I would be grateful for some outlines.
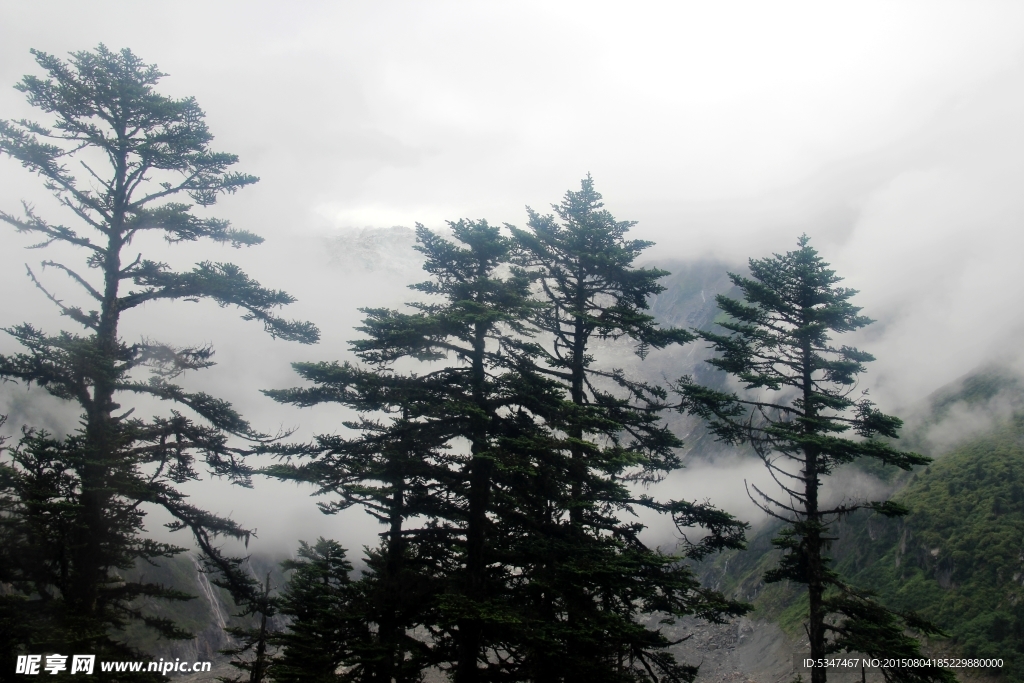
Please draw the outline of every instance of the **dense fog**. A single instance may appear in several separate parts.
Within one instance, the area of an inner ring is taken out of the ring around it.
[[[295,430],[298,437],[339,430],[342,412],[324,407],[302,410],[276,405],[257,391],[296,385],[292,361],[346,359],[361,306],[396,306],[415,297],[404,286],[422,279],[408,230],[417,222],[442,230],[445,220],[469,217],[522,225],[527,205],[544,212],[589,171],[616,218],[640,221],[633,234],[658,243],[645,254],[645,263],[669,266],[703,261],[742,271],[747,258],[787,251],[803,232],[859,294],[854,301],[877,322],[846,341],[876,355],[863,384],[883,408],[910,416],[929,393],[986,361],[1016,362],[1016,342],[1024,328],[1019,260],[1024,243],[1024,163],[1022,6],[1005,3],[858,3],[855,9],[813,3],[650,6],[640,10],[613,3],[387,3],[177,3],[159,11],[126,1],[63,5],[3,2],[0,26],[0,117],[37,117],[11,85],[35,68],[30,47],[60,55],[102,44],[131,49],[169,74],[159,89],[173,96],[194,95],[206,112],[218,149],[241,155],[240,170],[261,176],[261,183],[219,203],[210,213],[267,237],[265,245],[239,251],[205,244],[179,246],[140,242],[137,249],[183,267],[200,260],[231,260],[268,287],[285,289],[299,298],[285,316],[313,320],[324,333],[314,348],[269,339],[255,326],[222,314],[214,304],[151,304],[123,326],[124,338],[147,336],[174,343],[212,342],[218,366],[184,379],[187,386],[225,397],[263,431]],[[194,486],[195,501],[257,528],[264,547],[292,544],[297,537],[334,536],[351,548],[374,543],[375,526],[358,509],[327,519],[291,485],[259,481],[256,491]],[[32,241],[5,228],[0,252],[1,326],[29,321],[53,332],[68,325],[26,277],[24,265],[61,257],[61,251],[25,251]],[[658,492],[678,497],[706,497],[756,521],[740,480],[764,476],[755,462],[724,453],[714,466],[702,460],[658,485]],[[0,389],[0,412],[59,432],[74,429],[78,415],[49,397],[9,385]],[[14,213],[24,198],[56,222],[68,221],[24,170],[5,158],[0,161],[0,208]],[[686,350],[647,361],[670,378],[689,370],[696,359]],[[69,283],[51,269],[40,274],[59,296],[74,297]],[[987,418],[964,414],[951,433]],[[720,472],[713,487],[702,483],[715,466]],[[651,531],[671,540],[670,528]],[[935,443],[953,437],[936,430]]]

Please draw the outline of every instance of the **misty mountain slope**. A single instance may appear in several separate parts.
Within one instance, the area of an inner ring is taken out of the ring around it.
[[[996,364],[983,366],[937,390],[926,399],[922,409],[907,416],[902,442],[904,447],[916,450],[937,458],[975,437],[988,433],[1015,415],[1024,411],[1024,379],[1011,367]]]
[[[233,644],[231,637],[224,631],[225,627],[252,627],[252,617],[238,617],[239,610],[226,590],[213,585],[208,577],[199,570],[199,565],[191,555],[182,554],[171,558],[159,558],[153,565],[141,563],[128,573],[128,578],[162,584],[196,597],[191,600],[178,602],[144,599],[135,602],[146,616],[168,618],[197,636],[191,640],[173,641],[163,638],[140,623],[133,623],[121,635],[124,641],[155,658],[173,659],[179,658],[185,661],[213,661],[215,673],[227,671],[230,658],[217,652]],[[248,567],[253,576],[262,583],[269,572],[272,590],[275,594],[286,584],[287,578],[279,565],[283,558],[255,553],[249,557]],[[287,624],[280,615],[271,618],[270,625],[272,629],[283,629]]]
[[[677,261],[658,263],[658,267],[671,273],[659,282],[666,289],[654,298],[651,304],[651,312],[662,325],[706,329],[720,312],[714,297],[719,294],[732,292],[734,286],[728,276],[728,272],[735,269],[720,261],[712,259],[701,259],[692,261]]]
[[[1010,680],[1024,681],[1024,477],[1024,415],[1017,415],[1007,424],[951,452],[920,473],[895,498],[913,510],[907,518],[896,523],[869,518],[851,529],[851,548],[839,566],[848,565],[856,584],[874,587],[892,606],[915,610],[951,633],[951,643],[967,657],[1004,657]],[[876,548],[871,562],[865,562],[854,550],[870,544]]]
[[[727,275],[731,272],[745,272],[745,268],[737,268],[716,259],[696,259],[698,260],[657,262],[649,264],[671,273],[659,282],[666,289],[653,298],[650,304],[650,312],[663,327],[710,330],[722,314],[716,302],[716,296],[720,294],[735,298],[740,294]],[[725,389],[727,375],[705,362],[712,354],[705,343],[696,341],[660,354],[653,354],[636,368],[637,373],[650,381],[665,384],[686,375],[692,376],[698,383],[717,389]],[[683,457],[686,462],[698,461],[713,462],[723,450],[699,419],[687,415],[665,414],[664,418],[669,426],[685,443]]]
[[[863,510],[835,525],[839,539],[831,548],[837,570],[856,586],[874,591],[891,607],[915,611],[943,628],[951,638],[932,640],[925,650],[983,658],[1004,658],[1006,681],[1024,681],[1024,410],[1024,384],[1010,369],[986,366],[933,393],[914,420],[902,445],[920,450],[936,458],[931,465],[911,473],[877,472],[848,467],[836,473],[837,479],[872,473],[893,489],[892,498],[912,509],[909,516],[894,521]],[[704,581],[730,594],[752,601],[756,608],[751,617],[772,620],[790,635],[799,638],[807,601],[798,587],[784,583],[765,585],[760,576],[777,561],[778,553],[769,542],[778,530],[778,524],[768,524],[753,533],[746,552],[728,553],[704,563],[701,568]]]
[[[416,242],[415,233],[412,229],[400,226],[394,226],[389,228],[378,228],[370,227],[354,230],[346,230],[324,240],[324,250],[329,256],[329,265],[347,270],[366,272],[379,271],[404,273],[421,270],[423,259],[422,255],[413,249]]]

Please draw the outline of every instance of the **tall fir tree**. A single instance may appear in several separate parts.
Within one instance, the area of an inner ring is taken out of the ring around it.
[[[866,395],[851,397],[865,363],[875,359],[868,353],[833,342],[832,335],[855,331],[873,322],[849,301],[857,290],[836,286],[842,281],[802,235],[794,252],[749,261],[750,278],[730,273],[731,281],[743,292],[743,302],[719,294],[716,302],[727,317],[720,325],[727,333],[699,332],[718,354],[707,362],[737,379],[746,390],[737,394],[712,390],[682,378],[676,387],[684,409],[703,418],[717,437],[730,444],[749,443],[755,448],[785,498],[785,502],[752,485],[751,497],[764,512],[786,524],[773,543],[783,551],[779,565],[765,574],[766,582],[789,580],[807,586],[808,606],[806,628],[813,660],[839,652],[861,652],[890,661],[921,656],[918,642],[906,633],[909,627],[929,635],[937,630],[912,614],[889,611],[867,592],[848,585],[832,567],[828,553],[836,520],[865,508],[887,516],[903,516],[909,511],[890,501],[845,501],[830,506],[821,499],[823,480],[841,466],[866,458],[907,470],[931,459],[893,447],[888,440],[897,438],[901,420],[878,411]],[[954,681],[950,672],[936,667],[903,668],[884,667],[886,681]],[[825,683],[827,669],[813,668],[811,683]]]
[[[384,524],[415,510],[427,520],[420,529],[385,535],[386,545],[370,562],[387,565],[389,557],[411,557],[421,564],[402,579],[433,582],[434,600],[418,603],[432,612],[426,626],[434,638],[434,657],[447,666],[458,683],[523,679],[519,647],[524,639],[524,618],[514,593],[521,588],[522,543],[528,538],[520,510],[536,502],[530,485],[522,485],[551,438],[539,416],[556,411],[562,402],[554,384],[539,375],[530,359],[539,351],[526,337],[526,323],[537,305],[530,298],[530,281],[522,272],[507,269],[512,240],[484,221],[451,222],[452,240],[418,226],[418,248],[426,257],[424,268],[433,278],[412,287],[431,298],[415,305],[413,314],[383,309],[364,309],[363,338],[352,343],[366,370],[343,365],[297,365],[297,370],[316,385],[312,388],[271,393],[277,399],[301,404],[333,399],[364,412],[392,412],[395,418],[386,424],[366,419],[355,425],[365,436],[333,446],[304,470],[323,482],[349,498],[360,495]],[[421,374],[395,373],[394,364],[402,359],[424,362]],[[387,484],[375,492],[357,483],[361,476]],[[396,505],[399,486],[407,495],[404,512]],[[369,455],[373,472],[363,469],[357,458]],[[354,476],[351,483],[338,487],[339,476]]]
[[[563,242],[557,258],[586,261],[587,304],[611,309],[600,328],[591,319],[602,314],[588,308],[578,365],[564,360],[563,348],[548,352],[533,336],[565,322],[550,310],[560,304],[531,296],[530,285],[536,278],[510,262],[519,248],[519,263],[537,270],[541,261],[525,258],[522,232],[514,242],[484,222],[452,223],[454,243],[420,227],[417,239],[433,279],[414,288],[442,298],[415,305],[417,314],[371,309],[353,348],[367,367],[330,363],[294,365],[312,387],[266,392],[277,400],[303,406],[335,401],[365,414],[348,424],[360,437],[325,436],[282,455],[314,454],[309,462],[271,467],[267,473],[317,483],[319,493],[337,493],[336,502],[320,505],[329,513],[358,501],[390,528],[363,584],[388,587],[388,557],[418,563],[383,596],[411,585],[433,587],[418,593],[419,620],[435,635],[434,661],[451,660],[456,680],[568,680],[581,677],[612,681],[691,679],[696,669],[678,663],[666,650],[670,640],[640,622],[648,613],[695,614],[717,621],[745,609],[702,587],[680,560],[648,548],[638,539],[642,524],[621,521],[617,515],[638,504],[675,515],[679,524],[713,526],[713,533],[690,553],[695,556],[742,543],[743,524],[707,506],[675,502],[662,504],[632,493],[625,484],[629,477],[649,481],[676,464],[673,449],[679,442],[659,423],[656,413],[666,407],[664,390],[627,379],[617,371],[589,373],[589,335],[619,335],[627,327],[646,349],[686,338],[685,332],[658,330],[644,310],[661,271],[630,272],[629,266],[644,243],[621,245],[624,227],[593,206],[593,189],[585,187],[593,214],[590,237]],[[424,373],[405,375],[392,369],[401,358],[427,362]],[[616,301],[608,272],[636,287],[620,297],[638,305]],[[602,376],[626,388],[626,397],[593,388]],[[573,366],[580,374],[580,399],[573,402],[568,380]],[[413,512],[428,521],[416,530],[401,527]],[[389,422],[366,416],[370,413],[391,413]],[[409,630],[413,609],[400,630]],[[602,240],[597,232],[619,230]]]
[[[450,530],[437,523],[452,516],[445,492],[453,486],[452,460],[445,447],[449,431],[414,417],[434,398],[416,376],[384,375],[346,363],[297,363],[292,366],[313,387],[264,391],[277,401],[303,407],[333,402],[358,410],[362,417],[342,424],[358,436],[350,439],[336,434],[318,435],[313,443],[272,448],[283,461],[262,471],[271,477],[314,484],[317,496],[332,496],[318,505],[325,514],[334,514],[358,504],[384,527],[380,547],[369,552],[366,571],[357,583],[363,617],[376,628],[369,641],[360,647],[361,669],[368,680],[410,683],[421,680],[424,669],[439,662],[430,644],[412,634],[436,624],[436,599],[447,554],[444,550]],[[427,520],[426,524],[409,528],[407,519]]]
[[[36,645],[98,652],[118,646],[111,630],[140,617],[170,637],[186,636],[171,624],[146,618],[132,605],[136,597],[183,598],[160,585],[125,581],[116,574],[140,562],[173,555],[184,549],[144,537],[145,505],[161,507],[172,516],[171,530],[190,529],[208,565],[238,590],[250,589],[234,560],[222,554],[212,540],[219,535],[248,540],[249,532],[237,523],[194,507],[177,486],[199,479],[199,462],[211,473],[248,487],[251,471],[230,439],[264,440],[228,403],[207,394],[189,392],[171,380],[185,372],[213,366],[210,346],[179,348],[152,340],[124,341],[119,332],[122,321],[149,301],[206,299],[242,309],[245,320],[258,320],[272,336],[304,343],[315,343],[319,334],[313,324],[283,320],[274,310],[294,301],[287,293],[264,288],[231,263],[202,262],[188,272],[175,272],[167,264],[127,252],[145,234],[160,235],[170,244],[204,239],[237,247],[258,245],[263,239],[198,212],[258,179],[231,169],[238,157],[213,150],[203,112],[193,98],[172,99],[154,90],[164,74],[126,49],[114,53],[102,45],[94,50],[72,53],[69,61],[38,51],[32,51],[46,77],[27,76],[15,87],[26,94],[29,103],[51,117],[51,123],[0,121],[0,151],[39,177],[58,202],[82,227],[74,228],[50,221],[26,203],[21,217],[0,211],[0,219],[36,240],[35,249],[57,244],[84,254],[81,266],[45,260],[42,266],[68,277],[78,291],[70,296],[56,294],[29,268],[28,275],[44,296],[85,332],[47,333],[28,323],[5,328],[24,351],[0,356],[0,379],[37,386],[82,408],[81,429],[64,439],[29,430],[10,466],[16,474],[10,492],[18,507],[4,522],[13,544],[12,582],[37,610],[50,615]],[[132,397],[156,398],[176,407],[147,421],[133,414]],[[73,295],[89,301],[84,307],[71,302]]]
[[[598,365],[593,348],[595,340],[622,339],[632,342],[641,359],[651,350],[694,339],[686,330],[660,328],[648,311],[649,299],[664,289],[657,281],[669,273],[658,269],[634,267],[635,259],[652,243],[625,237],[634,222],[618,221],[606,210],[590,176],[585,177],[579,191],[569,191],[551,216],[530,211],[527,230],[512,229],[517,244],[516,263],[527,269],[538,284],[542,303],[531,320],[546,351],[541,372],[558,380],[568,394],[570,406],[557,424],[564,435],[565,471],[547,475],[567,481],[566,496],[547,511],[548,558],[542,561],[537,576],[545,588],[548,636],[559,644],[538,653],[536,681],[561,681],[583,676],[591,680],[688,680],[696,670],[677,663],[665,649],[670,642],[656,629],[647,629],[638,623],[650,612],[661,611],[673,617],[697,613],[716,621],[746,609],[702,588],[678,557],[665,556],[639,539],[642,524],[624,519],[638,506],[673,515],[680,526],[708,526],[714,529],[690,554],[702,554],[722,548],[742,546],[744,524],[708,506],[677,502],[661,503],[634,493],[627,484],[652,482],[680,465],[675,452],[683,444],[665,425],[659,414],[668,408],[666,389],[627,377],[621,370]]]

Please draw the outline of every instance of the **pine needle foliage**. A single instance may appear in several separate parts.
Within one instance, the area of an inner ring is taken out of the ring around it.
[[[727,317],[720,325],[727,333],[698,332],[718,354],[707,362],[737,379],[745,391],[732,393],[707,389],[684,377],[676,385],[682,408],[703,418],[719,439],[730,444],[749,443],[755,448],[782,493],[773,495],[750,484],[751,499],[767,514],[786,523],[772,543],[784,551],[779,565],[765,574],[766,582],[791,581],[807,586],[809,608],[806,625],[812,659],[838,652],[857,651],[879,657],[915,657],[920,645],[906,630],[935,635],[938,629],[912,613],[887,609],[869,593],[853,589],[831,566],[832,526],[837,520],[865,508],[887,516],[904,516],[908,509],[891,501],[845,500],[831,506],[821,500],[822,481],[839,466],[864,458],[908,470],[931,459],[893,447],[902,421],[876,409],[865,393],[854,397],[858,377],[874,356],[849,346],[835,346],[831,335],[855,331],[873,322],[849,301],[858,292],[838,285],[842,280],[810,245],[808,236],[800,237],[797,250],[749,261],[750,277],[729,274],[744,296],[743,302],[719,294],[716,301]],[[937,668],[883,669],[887,681],[953,681],[951,672]],[[824,683],[827,671],[816,667],[811,674],[812,683]]]
[[[438,577],[445,563],[444,541],[454,532],[437,523],[454,515],[453,506],[444,494],[459,478],[449,470],[454,461],[444,446],[449,430],[423,420],[419,412],[435,399],[417,377],[382,374],[346,363],[295,363],[295,370],[313,386],[263,392],[280,402],[303,406],[334,402],[361,411],[360,419],[342,422],[356,437],[347,438],[336,434],[318,435],[313,443],[271,448],[282,461],[263,470],[264,474],[281,479],[309,483],[316,487],[316,495],[330,498],[318,504],[322,512],[332,515],[357,504],[385,528],[379,548],[368,550],[367,569],[358,586],[364,620],[376,630],[361,647],[362,669],[368,677],[400,683],[419,681],[425,668],[438,662],[430,645],[410,635],[436,622],[436,595],[440,589]],[[426,525],[409,527],[407,520],[418,518],[428,520]]]
[[[415,681],[430,664],[448,670],[455,681],[690,681],[697,668],[674,661],[663,626],[686,614],[718,622],[747,608],[701,586],[680,555],[664,554],[641,543],[642,523],[623,518],[639,506],[673,516],[683,526],[704,526],[713,532],[686,553],[695,558],[724,547],[740,547],[745,525],[706,504],[659,502],[633,492],[628,484],[654,481],[677,465],[678,440],[662,424],[657,413],[668,408],[666,391],[592,364],[589,339],[629,336],[642,353],[690,338],[686,331],[659,329],[646,311],[648,297],[660,291],[661,271],[632,268],[632,262],[647,244],[622,239],[630,224],[617,222],[602,207],[588,177],[581,192],[566,196],[577,225],[534,238],[534,233],[467,220],[449,223],[450,237],[418,227],[416,241],[431,279],[411,287],[426,296],[407,310],[369,309],[352,347],[360,363],[298,363],[293,366],[308,383],[305,387],[264,392],[276,400],[301,406],[336,402],[360,413],[345,436],[321,435],[313,443],[274,447],[282,461],[264,473],[315,484],[326,514],[358,504],[387,528],[359,584],[378,650],[364,652],[382,680]],[[582,289],[584,302],[575,309],[564,302]],[[545,220],[531,212],[531,229],[540,234]],[[646,623],[655,612],[665,620],[653,628]],[[567,292],[560,300],[542,295],[557,290]]]
[[[217,678],[222,683],[262,683],[266,680],[271,680],[274,663],[274,639],[279,633],[272,628],[271,621],[280,610],[279,600],[272,592],[271,578],[269,572],[261,586],[255,590],[247,590],[247,597],[236,617],[255,618],[256,623],[249,627],[233,626],[225,628],[225,632],[234,639],[234,645],[218,651],[231,657],[230,665],[243,672],[241,676]]]
[[[241,310],[243,319],[259,321],[272,336],[302,343],[315,343],[319,333],[313,324],[280,318],[275,310],[294,301],[286,292],[264,288],[231,263],[200,262],[191,271],[177,272],[165,263],[131,252],[133,241],[145,234],[161,235],[168,244],[206,240],[237,247],[259,245],[261,238],[201,212],[222,197],[255,183],[258,178],[231,170],[238,157],[211,149],[212,137],[196,100],[164,97],[155,88],[164,74],[126,49],[116,52],[101,45],[94,50],[71,53],[69,61],[43,52],[32,51],[45,76],[26,75],[16,87],[50,122],[0,121],[0,152],[40,178],[75,227],[51,221],[26,203],[20,216],[0,211],[0,219],[33,240],[35,250],[57,245],[83,256],[78,263],[44,260],[41,267],[68,279],[74,291],[66,297],[28,266],[29,279],[80,331],[46,332],[27,322],[4,328],[23,351],[0,356],[0,379],[38,387],[81,408],[81,429],[63,439],[29,428],[6,462],[11,513],[3,519],[11,550],[10,581],[27,597],[26,610],[47,614],[38,644],[73,643],[79,652],[119,647],[109,634],[128,620],[141,619],[171,638],[188,637],[171,624],[148,619],[132,607],[134,598],[187,598],[162,586],[122,581],[118,572],[184,551],[181,547],[144,538],[145,506],[161,507],[172,516],[171,530],[190,529],[209,569],[242,594],[256,585],[238,571],[240,560],[226,557],[214,545],[217,535],[247,540],[250,532],[237,523],[194,507],[177,486],[200,478],[200,469],[249,487],[251,470],[231,437],[258,442],[267,439],[224,400],[174,384],[180,374],[213,366],[213,349],[208,346],[179,347],[145,338],[129,343],[118,333],[122,322],[150,301],[204,299]],[[133,414],[132,397],[163,400],[173,408],[148,420]]]
[[[549,616],[542,630],[551,642],[536,651],[535,676],[536,681],[557,681],[583,677],[593,681],[690,680],[696,670],[677,664],[665,649],[669,643],[658,628],[649,629],[638,624],[645,614],[662,611],[670,624],[674,617],[698,613],[714,622],[744,612],[745,608],[701,587],[679,558],[650,549],[638,536],[644,526],[631,519],[637,507],[672,515],[680,527],[703,527],[713,532],[687,550],[695,558],[728,547],[742,547],[745,524],[706,504],[655,501],[627,485],[652,483],[680,465],[676,452],[683,444],[662,422],[661,413],[669,408],[665,388],[628,377],[622,370],[598,364],[594,351],[596,341],[621,340],[631,343],[642,359],[652,350],[694,340],[687,330],[660,327],[648,312],[649,300],[664,289],[658,281],[669,273],[660,269],[635,267],[634,262],[653,243],[626,237],[635,222],[618,220],[606,209],[588,174],[577,191],[569,190],[550,216],[530,210],[526,230],[510,227],[516,242],[515,263],[526,270],[535,283],[540,303],[531,319],[543,349],[539,371],[557,382],[567,397],[565,410],[553,424],[562,436],[564,470],[542,472],[547,479],[565,483],[565,495],[552,501],[540,523],[548,540],[536,571],[544,610]]]
[[[364,652],[371,639],[370,624],[361,610],[357,586],[351,579],[352,565],[346,558],[346,552],[336,541],[320,538],[313,546],[301,540],[297,559],[282,562],[282,568],[292,573],[280,599],[281,613],[291,618],[288,631],[276,637],[274,643],[283,649],[273,665],[273,679],[279,683],[339,683],[353,681],[386,680],[373,677],[374,668]]]
[[[529,342],[526,324],[534,308],[527,276],[508,267],[511,240],[485,221],[450,222],[451,240],[418,225],[417,241],[431,279],[412,286],[427,299],[410,305],[412,312],[363,308],[366,317],[352,348],[363,364],[296,364],[296,369],[313,387],[267,393],[277,400],[303,406],[334,401],[363,412],[360,421],[346,424],[362,435],[350,440],[319,436],[312,461],[269,469],[269,474],[317,482],[321,493],[337,494],[335,501],[321,506],[328,513],[358,502],[387,527],[380,550],[371,554],[370,573],[363,583],[369,599],[390,620],[377,623],[379,633],[392,641],[392,651],[374,657],[386,664],[395,680],[417,680],[431,660],[450,668],[456,681],[516,680],[521,666],[518,650],[524,621],[515,599],[518,555],[514,545],[529,536],[519,522],[532,487],[520,485],[530,477],[536,455],[545,452],[547,434],[538,415],[561,404],[552,384],[534,372],[530,359],[539,351]],[[433,651],[428,652],[409,635],[418,625],[430,633]],[[421,364],[422,373],[406,374],[395,369],[397,362]],[[405,522],[416,515],[422,519],[419,528],[406,528]],[[400,594],[412,598],[403,607],[394,600]]]

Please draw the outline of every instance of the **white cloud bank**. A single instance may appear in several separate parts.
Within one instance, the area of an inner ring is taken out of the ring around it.
[[[339,272],[321,239],[349,227],[431,224],[465,216],[523,224],[525,203],[542,210],[590,171],[617,217],[641,221],[635,234],[660,243],[651,258],[667,260],[713,256],[730,263],[789,249],[804,230],[852,287],[862,290],[856,300],[876,322],[854,341],[878,355],[864,383],[886,408],[906,406],[994,355],[1012,352],[1023,326],[1021,260],[1024,253],[1024,98],[1024,4],[1005,2],[573,3],[355,2],[181,2],[159,7],[121,0],[80,4],[0,2],[0,118],[35,117],[13,85],[24,73],[37,73],[28,48],[59,54],[96,46],[129,47],[170,74],[161,88],[172,95],[195,95],[207,112],[218,148],[241,154],[240,168],[263,178],[257,186],[228,199],[214,213],[269,238],[263,247],[239,252],[210,248],[164,250],[160,257],[182,265],[204,258],[233,260],[266,285],[286,289],[300,298],[289,315],[313,320],[325,329],[320,347],[300,348],[263,339],[253,328],[212,307],[188,309],[188,327],[177,322],[181,308],[151,306],[128,333],[170,334],[176,342],[214,342],[221,365],[190,380],[235,402],[259,425],[330,429],[338,417],[329,411],[281,410],[255,391],[292,384],[292,360],[344,358],[358,308],[405,298],[402,278]],[[28,241],[9,230],[0,233],[0,326],[29,320],[55,330],[61,322],[25,277],[23,262],[54,256],[22,251]],[[64,220],[21,167],[4,158],[0,163],[0,207],[11,212],[27,197],[46,215]],[[242,492],[229,503],[239,519],[266,516],[266,504]]]

